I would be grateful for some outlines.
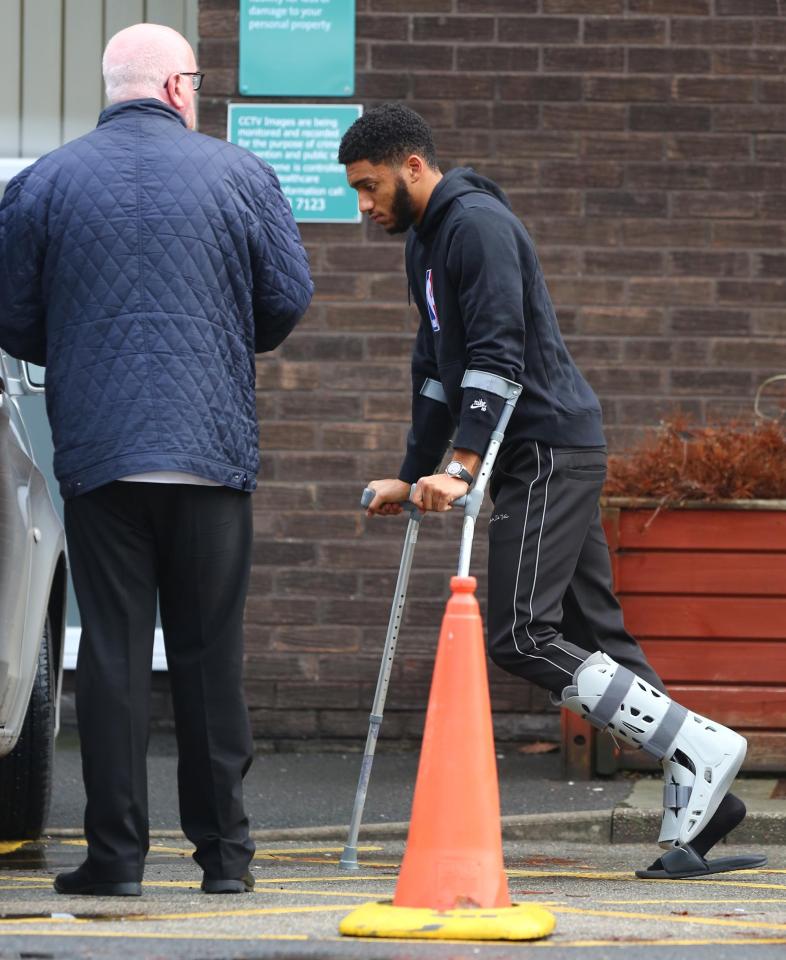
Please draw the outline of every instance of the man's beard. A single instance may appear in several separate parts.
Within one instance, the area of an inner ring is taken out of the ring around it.
[[[390,235],[406,232],[416,220],[416,213],[413,202],[403,177],[399,175],[396,182],[396,186],[391,209],[392,225],[385,229]]]

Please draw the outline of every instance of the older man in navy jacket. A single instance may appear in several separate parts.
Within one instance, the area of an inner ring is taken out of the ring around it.
[[[201,82],[193,51],[181,35],[164,27],[141,23],[112,37],[104,53],[103,68],[109,102],[94,131],[41,158],[10,182],[0,208],[0,346],[17,357],[47,366],[47,408],[53,432],[56,474],[63,494],[70,560],[83,626],[77,672],[77,706],[86,793],[87,860],[76,870],[56,877],[55,886],[60,893],[138,895],[149,841],[146,773],[151,653],[159,599],[176,720],[181,821],[204,873],[202,888],[209,893],[244,892],[254,884],[247,868],[254,852],[242,799],[242,779],[252,759],[252,741],[242,689],[242,620],[249,573],[252,533],[251,497],[258,468],[258,428],[255,401],[255,353],[272,350],[289,334],[308,306],[313,291],[306,256],[288,204],[270,167],[247,151],[195,132],[195,93]]]

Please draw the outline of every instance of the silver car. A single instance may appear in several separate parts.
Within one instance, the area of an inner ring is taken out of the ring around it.
[[[0,839],[22,839],[38,837],[45,826],[50,800],[55,735],[59,726],[59,705],[63,668],[67,575],[64,531],[43,477],[34,460],[31,444],[23,419],[24,397],[43,392],[42,386],[32,383],[28,366],[0,353]]]

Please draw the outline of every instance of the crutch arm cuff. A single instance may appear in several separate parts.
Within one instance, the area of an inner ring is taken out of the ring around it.
[[[461,385],[463,389],[479,389],[485,392],[494,394],[504,400],[518,398],[522,391],[522,385],[499,375],[485,371],[472,369],[467,369],[464,374]]]
[[[440,381],[432,378],[426,378],[420,390],[420,395],[427,397],[437,402],[447,405],[448,401],[443,387]]]
[[[461,412],[457,432],[453,442],[456,448],[471,450],[482,457],[488,446],[491,436],[500,420],[506,402],[516,400],[522,391],[520,385],[498,375],[484,371],[470,369],[465,372],[462,382]]]

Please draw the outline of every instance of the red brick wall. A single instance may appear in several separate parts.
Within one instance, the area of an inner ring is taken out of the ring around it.
[[[350,102],[406,101],[432,123],[443,166],[470,164],[502,184],[535,240],[570,349],[602,399],[611,445],[621,447],[677,404],[699,419],[750,411],[756,384],[767,375],[786,370],[786,167],[781,160],[786,140],[786,2],[782,0],[358,0],[357,89]],[[277,739],[363,737],[373,693],[403,531],[402,521],[366,521],[356,506],[364,481],[396,471],[408,419],[408,358],[415,319],[407,307],[401,244],[370,224],[303,226],[318,293],[303,325],[275,355],[259,362],[258,393],[264,471],[256,502],[255,563],[247,614],[248,690],[256,736]],[[458,524],[429,518],[423,529],[383,732],[386,737],[415,737],[419,732],[448,574],[455,565]],[[237,0],[201,0],[199,61],[208,74],[201,98],[201,130],[224,137],[227,100],[237,99]],[[516,738],[554,733],[556,724],[542,694],[491,670],[498,736]],[[481,528],[474,567],[482,578],[485,555]]]

